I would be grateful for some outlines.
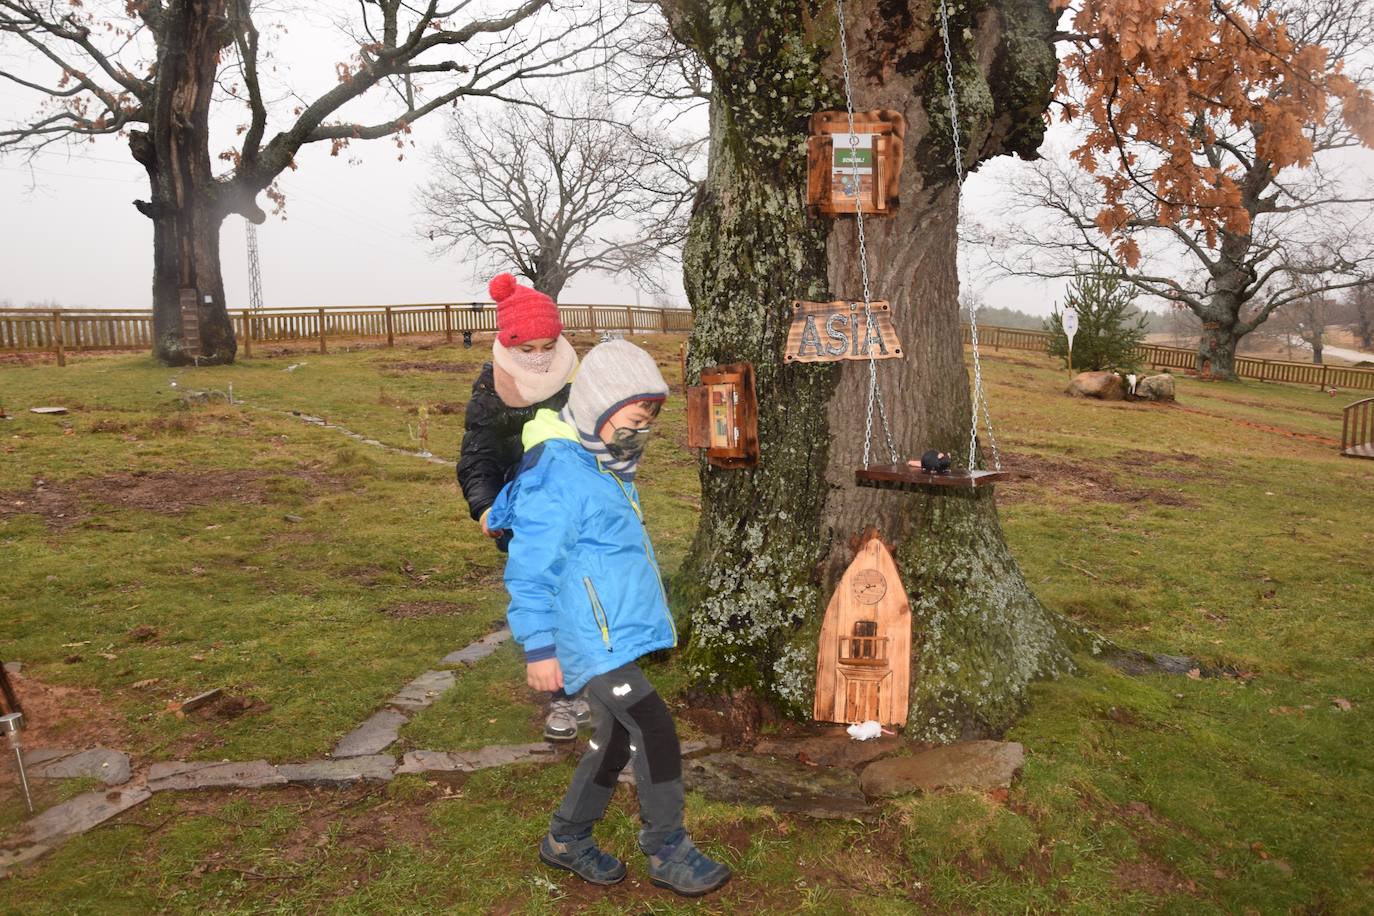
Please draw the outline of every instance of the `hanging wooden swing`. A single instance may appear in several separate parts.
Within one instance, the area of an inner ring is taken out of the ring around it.
[[[864,325],[872,331],[875,311],[891,325],[887,301],[872,298],[864,219],[867,215],[889,215],[897,209],[906,122],[900,113],[889,109],[855,112],[843,2],[836,0],[846,110],[820,112],[812,116],[808,152],[807,207],[824,215],[854,214],[857,225],[858,257],[863,290],[862,302],[851,305],[856,318],[859,306],[865,311]],[[855,471],[856,485],[890,489],[983,488],[1009,476],[1002,468],[982,381],[976,314],[969,314],[974,373],[972,405],[966,468],[950,468],[946,455],[937,467],[924,467],[921,461],[902,462],[897,451],[879,383],[878,357],[900,355],[900,349],[885,353],[883,347],[851,347],[841,333],[841,319],[827,319],[826,329],[837,343],[822,347],[818,327],[813,327],[807,309],[815,304],[798,302],[785,360],[795,362],[868,357],[869,380],[862,467]],[[939,9],[957,183],[962,191],[964,176],[957,98],[955,93],[946,4],[941,0]],[[979,412],[985,421],[993,469],[977,470]],[[879,420],[890,464],[871,463],[875,414]]]
[[[1010,473],[999,470],[970,470],[961,468],[943,472],[928,471],[910,462],[906,464],[873,465],[855,470],[855,481],[857,485],[885,489],[917,489],[927,487],[981,488],[990,486],[998,481],[1009,477]]]

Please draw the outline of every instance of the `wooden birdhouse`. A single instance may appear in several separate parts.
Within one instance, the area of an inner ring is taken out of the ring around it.
[[[703,369],[701,376],[701,385],[687,388],[688,447],[705,449],[707,461],[712,466],[731,469],[756,466],[759,459],[758,412],[753,369],[750,363],[743,362]]]
[[[856,213],[862,205],[864,215],[891,215],[898,207],[905,127],[904,117],[895,110],[878,109],[854,113],[852,134],[848,114],[844,111],[825,111],[811,115],[808,145],[807,205],[813,214],[832,216]]]
[[[816,721],[854,723],[874,720],[884,725],[903,725],[907,716],[910,680],[911,618],[909,603],[890,553],[879,537],[872,533],[859,549],[858,554],[841,579],[826,610],[820,636],[814,714]]]

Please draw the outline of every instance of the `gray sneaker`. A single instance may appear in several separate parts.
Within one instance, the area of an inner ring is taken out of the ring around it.
[[[546,740],[555,741],[570,741],[576,739],[578,732],[579,722],[574,707],[575,701],[571,699],[558,699],[552,701],[543,734]]]
[[[590,724],[592,717],[590,707],[587,701],[583,699],[577,698],[571,700],[573,712],[579,727],[584,727]]]
[[[702,896],[719,888],[729,881],[732,873],[728,866],[709,858],[701,852],[683,830],[679,830],[657,853],[648,857],[648,870],[651,883],[671,890],[682,896],[691,897]]]
[[[627,870],[623,862],[614,856],[599,849],[590,833],[586,837],[558,839],[548,833],[540,843],[539,854],[541,860],[548,865],[572,872],[589,883],[605,886],[616,884],[625,878]]]

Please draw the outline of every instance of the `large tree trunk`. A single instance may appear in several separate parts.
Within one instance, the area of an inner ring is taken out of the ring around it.
[[[836,91],[840,66],[833,6],[700,0],[666,6],[678,38],[696,49],[713,68],[711,157],[708,178],[685,253],[685,285],[696,314],[687,369],[692,380],[708,365],[747,359],[757,368],[762,462],[748,472],[702,468],[702,514],[695,542],[674,587],[691,612],[690,660],[701,680],[719,687],[753,686],[799,717],[810,716],[820,620],[831,590],[852,555],[851,539],[873,525],[894,550],[914,612],[913,671],[908,735],[935,741],[1000,732],[1022,708],[1030,680],[1071,668],[1066,625],[1036,602],[1003,540],[993,497],[987,490],[911,493],[855,487],[854,472],[862,463],[869,366],[859,361],[837,366],[783,364],[792,300],[861,297],[855,221],[808,219],[804,208],[806,120],[814,110],[844,106]],[[971,399],[959,324],[956,258],[958,200],[937,9],[927,0],[853,0],[846,8],[857,108],[896,108],[909,125],[898,215],[865,220],[874,297],[890,300],[907,357],[877,367],[897,448],[905,458],[932,446],[959,454],[967,450]],[[994,4],[955,7],[951,27],[967,163],[1008,151],[1032,154],[1039,142],[1055,71],[1050,8],[1041,0],[1000,0]],[[880,426],[875,419],[874,464],[890,461]]]
[[[210,162],[208,114],[221,52],[228,40],[226,0],[182,0],[167,5],[158,59],[159,80],[148,132],[132,132],[130,142],[134,158],[144,165],[150,180],[151,202],[137,201],[134,205],[154,222],[154,263],[153,294],[154,356],[169,365],[230,363],[235,358],[236,344],[226,305],[220,266],[219,233],[224,214],[216,196],[217,185]],[[182,290],[194,295],[196,315],[190,323],[183,317]],[[187,327],[198,327],[198,341],[184,336]]]
[[[1234,322],[1230,320],[1215,320],[1204,317],[1196,361],[1196,370],[1205,377],[1227,380],[1236,380],[1235,360],[1238,346],[1243,334],[1237,332]]]

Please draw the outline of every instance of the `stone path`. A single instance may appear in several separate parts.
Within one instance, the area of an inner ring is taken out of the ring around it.
[[[490,656],[511,634],[504,627],[441,659],[438,668],[423,673],[402,688],[386,705],[338,743],[328,759],[275,765],[264,761],[161,761],[135,775],[128,754],[101,748],[82,751],[41,748],[26,749],[23,756],[31,777],[42,779],[93,777],[112,787],[85,793],[53,807],[30,819],[0,844],[0,877],[12,868],[35,860],[67,839],[76,836],[147,800],[156,792],[235,788],[248,789],[291,785],[312,786],[345,786],[363,782],[387,782],[399,773],[468,772],[509,764],[560,759],[566,752],[550,744],[495,746],[468,752],[411,752],[399,766],[394,756],[381,753],[398,739],[400,729],[413,714],[430,706],[457,682],[457,672],[445,669],[470,666]]]
[[[535,743],[491,746],[465,751],[410,750],[400,761],[387,752],[412,714],[427,708],[456,685],[459,674],[451,668],[470,666],[490,656],[511,634],[504,628],[442,658],[438,667],[414,678],[368,719],[340,740],[327,759],[273,765],[266,761],[161,761],[135,773],[126,754],[102,748],[81,751],[37,748],[25,750],[25,762],[35,779],[94,777],[107,787],[79,795],[30,819],[0,844],[0,877],[163,791],[264,788],[281,786],[342,787],[366,782],[385,783],[402,774],[470,773],[489,768],[564,760],[573,753],[574,744]],[[927,750],[907,756],[888,756],[904,748],[897,738],[854,743],[839,728],[805,738],[762,740],[753,752],[719,752],[721,740],[714,736],[682,742],[686,786],[718,801],[769,805],[778,810],[820,818],[870,819],[878,814],[877,800],[890,795],[952,787],[988,789],[1008,786],[1024,762],[1022,746],[983,740]],[[632,766],[620,775],[621,782],[633,782]]]

